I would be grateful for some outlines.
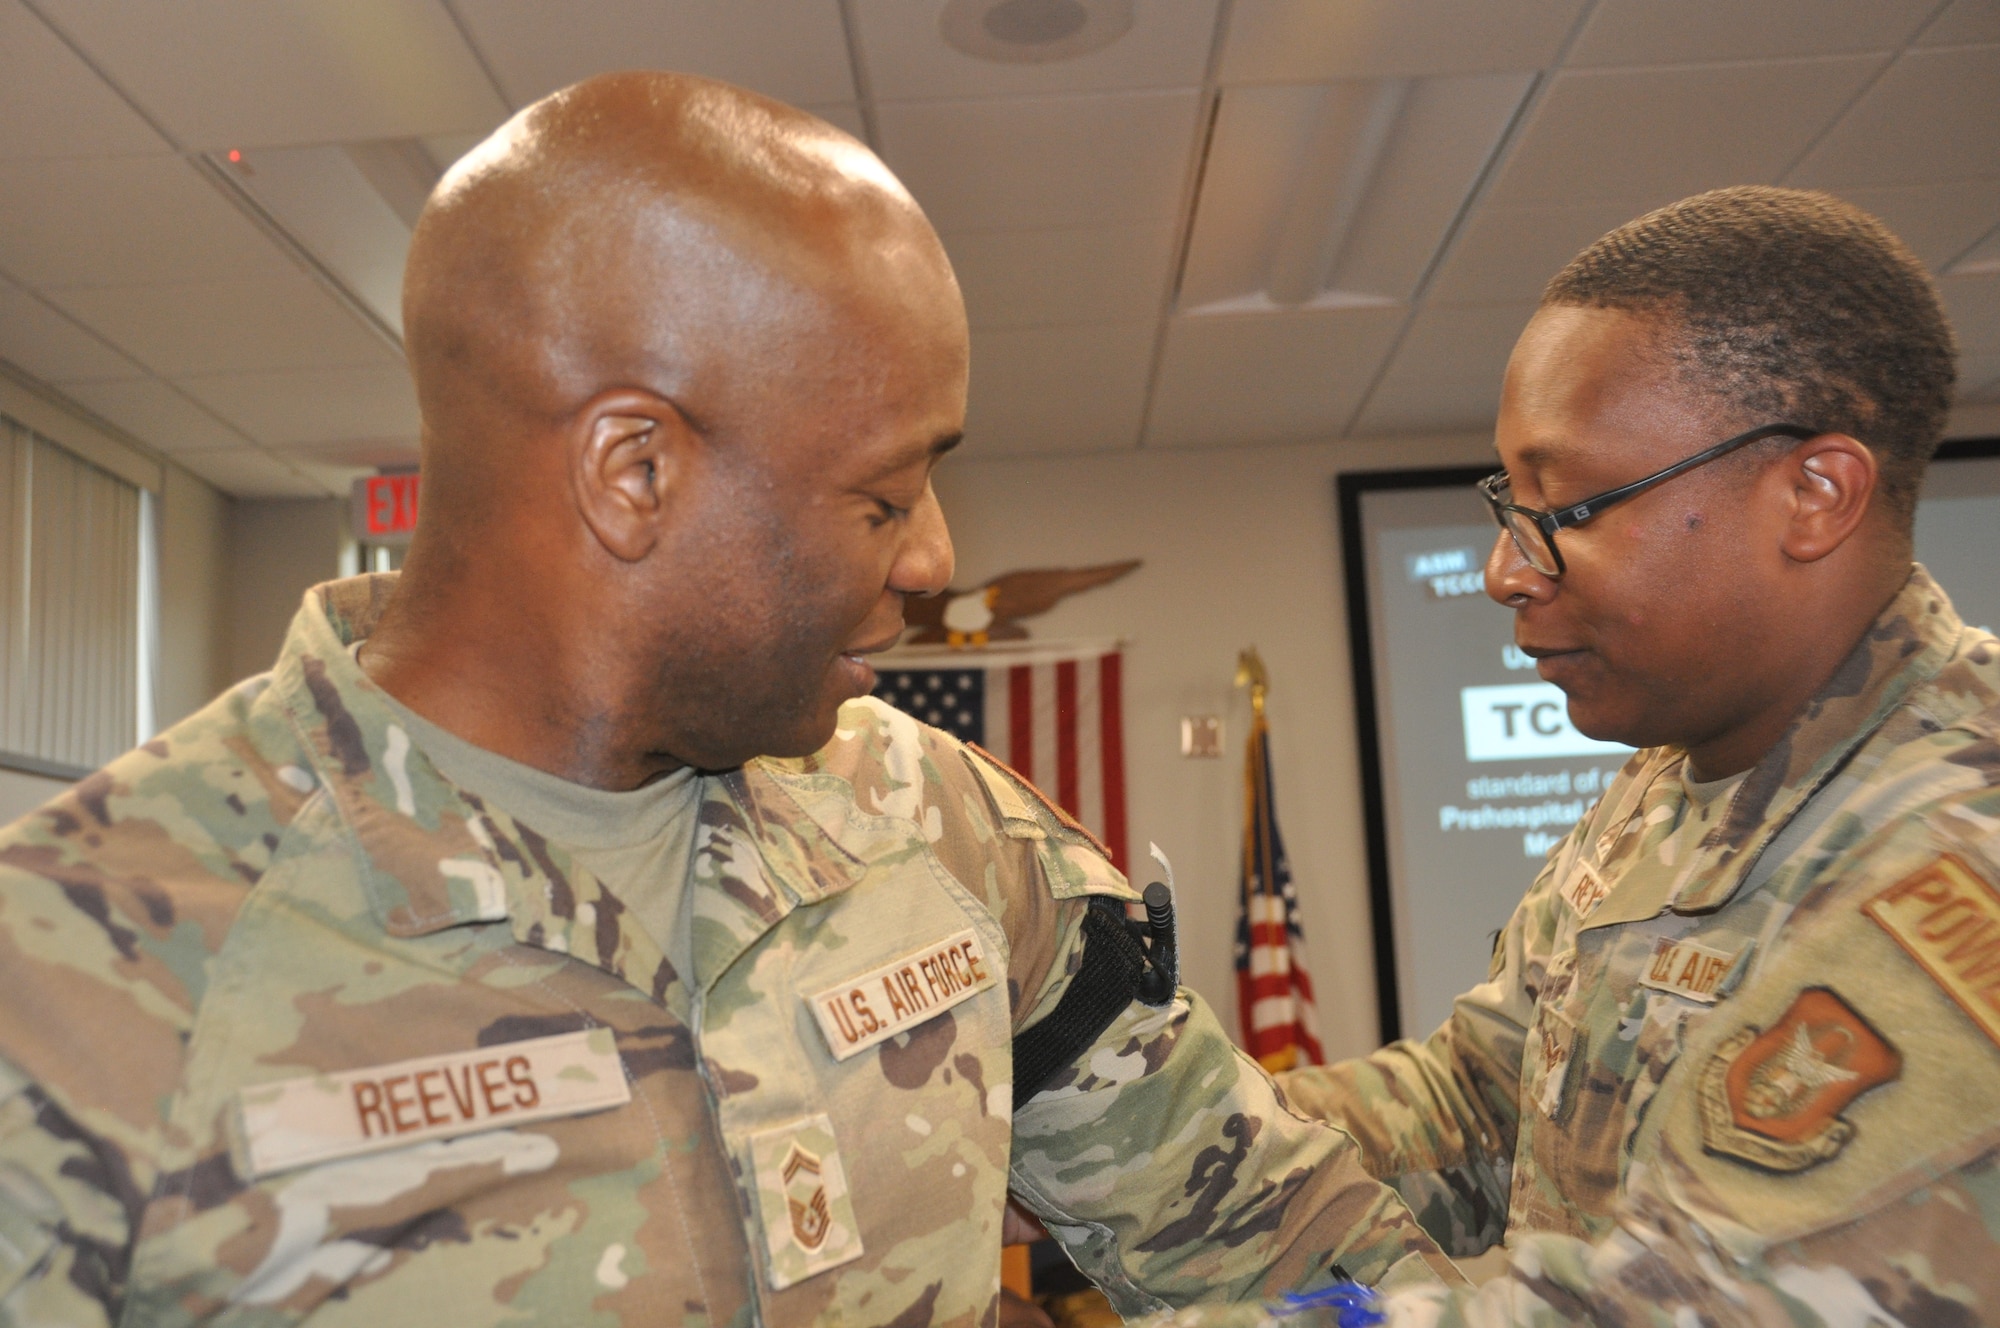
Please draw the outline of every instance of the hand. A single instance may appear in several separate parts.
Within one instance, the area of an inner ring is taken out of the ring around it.
[[[1005,1209],[1002,1238],[1003,1245],[1021,1245],[1032,1244],[1048,1237],[1045,1227],[1031,1213],[1010,1197]]]

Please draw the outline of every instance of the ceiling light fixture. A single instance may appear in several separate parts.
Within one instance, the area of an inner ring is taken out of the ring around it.
[[[1079,57],[1105,48],[1125,34],[1133,25],[1133,0],[949,0],[939,21],[943,38],[952,47],[977,59],[1003,63],[1046,63]]]

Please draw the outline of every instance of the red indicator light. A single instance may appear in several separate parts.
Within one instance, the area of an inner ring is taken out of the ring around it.
[[[227,159],[233,164],[240,164],[242,160],[242,154],[240,150],[232,149],[227,152]]]

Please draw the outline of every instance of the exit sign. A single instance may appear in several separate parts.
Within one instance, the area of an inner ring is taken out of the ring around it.
[[[420,478],[417,472],[366,477],[355,480],[352,487],[352,524],[357,542],[375,545],[403,545],[409,542],[417,522]]]

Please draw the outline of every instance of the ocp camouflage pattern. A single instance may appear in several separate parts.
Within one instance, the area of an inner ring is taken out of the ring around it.
[[[1011,1184],[1128,1313],[1320,1284],[1341,1268],[1374,1281],[1453,1276],[1398,1197],[1365,1174],[1346,1135],[1286,1112],[1267,1076],[1232,1050],[1208,1007],[1185,990],[1166,1008],[1134,1006],[1063,1076],[1011,1118],[1011,1035],[1053,1007],[1078,963],[1084,900],[1133,893],[1087,838],[1023,784],[953,740],[871,700],[851,703],[822,753],[703,777],[680,933],[659,935],[556,843],[438,776],[351,655],[393,591],[392,576],[333,583],[309,593],[277,665],[0,834],[0,1323],[269,1325],[993,1324],[1003,1206]],[[511,1126],[501,1122],[247,1178],[235,1105],[243,1088],[530,1042],[586,1029],[609,1030],[632,1095],[625,1106]],[[1001,979],[862,1053],[835,1061],[807,998],[970,929]]]
[[[1395,1186],[1446,1251],[1470,1256],[1505,1238],[1510,1271],[1478,1290],[1409,1287],[1384,1300],[1392,1324],[1968,1324],[2000,1320],[2000,1046],[1976,1016],[2000,984],[2000,641],[1963,623],[1920,567],[1780,742],[1708,816],[1686,796],[1678,750],[1642,750],[1556,851],[1500,936],[1491,972],[1429,1040],[1400,1042],[1364,1059],[1280,1077],[1292,1106],[1341,1122],[1358,1140],[1371,1171]],[[1904,942],[1864,910],[1916,890],[1936,907],[1906,911]],[[1852,1052],[1878,1035],[1896,1062],[1866,1077]],[[1957,896],[1938,882],[1959,864]],[[1747,1050],[1775,1029],[1774,1050]]]

